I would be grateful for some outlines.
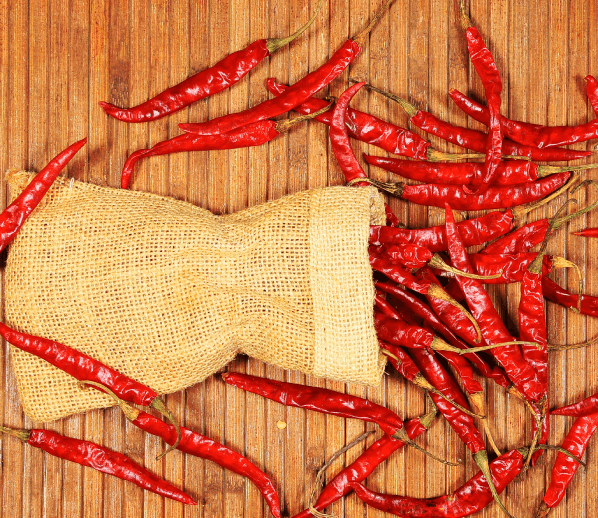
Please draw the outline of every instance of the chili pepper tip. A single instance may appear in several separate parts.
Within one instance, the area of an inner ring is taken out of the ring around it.
[[[549,508],[545,502],[542,502],[538,508],[537,510],[534,518],[545,518],[550,513],[551,509],[552,508]]]

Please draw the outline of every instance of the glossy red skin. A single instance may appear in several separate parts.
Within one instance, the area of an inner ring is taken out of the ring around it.
[[[363,112],[348,107],[346,123],[349,136],[356,139],[378,147],[394,154],[423,160],[427,160],[427,151],[431,144],[418,135],[408,130],[394,125]],[[327,106],[328,102],[324,100],[312,97],[302,104],[293,109],[299,113],[308,114],[318,111]],[[273,78],[269,78],[266,83],[268,90],[273,94],[277,96],[285,92],[288,86],[277,83]],[[314,119],[330,126],[334,108],[330,109]]]
[[[252,43],[242,50],[230,54],[213,66],[194,75],[176,85],[165,90],[151,99],[134,107],[123,109],[106,102],[100,102],[100,105],[105,112],[118,120],[135,123],[153,121],[175,112],[199,100],[219,92],[235,84],[266,57],[270,55],[267,46],[267,40],[261,39]]]
[[[411,358],[399,347],[380,340],[380,346],[391,353],[398,358],[398,362],[394,357],[388,356],[387,358],[397,372],[399,372],[406,380],[413,381],[417,375],[421,375],[420,371]]]
[[[94,381],[103,385],[112,391],[120,398],[126,401],[143,406],[148,406],[157,397],[157,393],[150,388],[132,379],[105,365],[91,357],[65,345],[43,338],[21,333],[10,328],[4,324],[0,322],[0,334],[4,339],[17,348],[41,358],[81,381]]]
[[[586,93],[594,111],[598,117],[598,82],[593,76],[589,75],[585,77],[586,83]]]
[[[541,199],[555,191],[567,182],[570,176],[569,171],[548,176],[537,181],[513,186],[490,186],[481,194],[470,194],[463,187],[435,184],[413,185],[405,185],[404,190],[400,198],[421,205],[443,207],[446,202],[455,210],[482,210],[508,208],[533,202]]]
[[[480,511],[493,501],[493,498],[488,485],[482,473],[478,473],[458,489],[449,495],[445,495],[435,498],[423,499],[374,493],[358,483],[351,483],[359,498],[374,508],[406,518],[461,518]],[[516,449],[504,454],[490,463],[491,476],[498,493],[502,493],[507,485],[520,473],[523,466],[523,457]]]
[[[373,269],[382,273],[395,282],[402,284],[419,293],[426,294],[428,291],[430,284],[427,282],[423,282],[419,281],[411,274],[409,270],[388,260],[381,257],[370,250],[369,253],[370,264]]]
[[[551,411],[551,414],[578,417],[583,417],[598,413],[598,393],[597,393],[577,403],[562,407]]]
[[[370,244],[389,244],[412,243],[426,248],[432,252],[446,251],[448,247],[443,225],[420,229],[406,229],[381,226],[370,226]],[[503,212],[493,212],[481,217],[463,221],[457,224],[466,246],[478,245],[507,233],[513,228],[513,213],[508,210]]]
[[[388,342],[393,345],[411,348],[426,348],[431,345],[434,335],[430,332],[416,325],[412,325],[392,317],[376,312],[374,314],[374,322],[379,339]]]
[[[598,138],[598,119],[575,126],[545,126],[518,121],[514,121],[501,116],[500,123],[504,134],[514,141],[524,145],[529,145],[543,148],[566,145]],[[489,113],[488,109],[457,91],[453,89],[449,93],[454,102],[468,115],[487,126],[489,122]]]
[[[429,113],[421,110],[409,119],[414,125],[430,134],[437,136],[456,145],[481,153],[486,153],[488,135],[480,131],[453,125],[443,121]],[[503,154],[527,157],[536,161],[568,161],[583,158],[591,155],[592,151],[581,151],[558,148],[540,149],[536,147],[522,145],[504,138],[503,143]]]
[[[547,277],[543,276],[542,281],[543,294],[546,299],[552,302],[565,306],[565,307],[578,309],[578,296],[571,293],[561,287],[556,283]],[[598,317],[598,297],[582,295],[581,301],[581,305],[579,309],[581,314],[596,317]]]
[[[407,243],[403,244],[393,245],[369,246],[370,253],[379,257],[387,260],[394,264],[401,265],[410,268],[421,268],[429,262],[433,255],[427,248],[413,244]]]
[[[550,508],[557,506],[564,497],[568,486],[579,467],[579,463],[573,459],[564,454],[559,451],[551,475],[551,480],[547,491],[543,498],[544,503]],[[581,417],[576,420],[562,443],[561,447],[580,459],[598,425],[598,414],[593,414],[585,417]]]
[[[172,485],[136,463],[126,456],[120,453],[112,451],[91,442],[72,438],[68,438],[48,430],[32,429],[30,433],[28,444],[41,449],[57,457],[77,463],[131,482],[144,489],[189,505],[198,505],[193,499]]]
[[[384,205],[385,209],[386,217],[386,222],[387,226],[394,227],[396,227],[400,225],[400,221],[396,215],[392,212],[392,210],[389,205],[385,203]]]
[[[525,225],[502,237],[485,247],[479,254],[510,254],[527,252],[532,248],[543,241],[550,222],[545,218]]]
[[[285,405],[298,407],[347,418],[353,418],[375,423],[386,433],[391,435],[403,427],[403,422],[395,413],[379,405],[359,397],[322,388],[282,382],[240,373],[227,373],[223,377],[227,383]]]
[[[314,71],[304,77],[286,90],[283,94],[276,98],[268,100],[242,112],[226,115],[200,124],[179,124],[180,128],[185,131],[197,134],[213,134],[224,133],[245,125],[261,120],[268,119],[289,111],[308,100],[312,95],[326,86],[346,69],[359,53],[361,49],[355,41],[349,39],[335,53],[330,60]]]
[[[574,236],[575,235],[583,237],[592,237],[594,238],[598,237],[598,228],[588,228],[581,231],[574,232]]]
[[[21,228],[26,219],[37,206],[66,165],[73,157],[85,144],[87,140],[86,138],[73,144],[60,153],[49,162],[33,179],[20,194],[0,215],[0,250],[3,250],[14,238]]]
[[[404,443],[388,435],[384,436],[374,443],[352,463],[337,474],[323,489],[313,507],[317,510],[321,511],[351,491],[350,483],[363,481],[373,472],[375,468],[390,457],[393,452],[403,447]],[[408,437],[413,440],[427,430],[418,417],[405,422],[405,427]],[[311,512],[307,509],[298,514],[293,518],[306,518],[312,516]]]
[[[479,326],[485,341],[489,345],[514,341],[494,307],[480,280],[458,276],[457,280],[465,296],[472,314]],[[491,351],[517,389],[527,398],[535,402],[539,401],[543,394],[543,388],[531,366],[523,359],[520,349],[516,346],[504,346]],[[469,273],[473,272],[464,247],[455,224],[452,212],[447,205],[446,216],[446,230],[449,243],[449,251],[452,263],[456,268]]]
[[[257,487],[269,506],[272,513],[276,518],[280,518],[280,505],[279,498],[273,483],[269,477],[246,458],[227,447],[194,431],[181,427],[180,429],[182,437],[177,449],[185,453],[213,461],[222,467],[240,475],[249,478]],[[140,412],[137,418],[131,422],[142,430],[162,438],[168,445],[173,445],[177,438],[176,428],[154,416],[145,412]]]
[[[337,102],[333,114],[330,127],[329,134],[332,149],[335,156],[347,183],[358,178],[367,178],[366,174],[357,160],[350,144],[346,122],[347,120],[347,109],[351,100],[356,93],[363,87],[365,83],[357,83],[343,92]],[[356,184],[359,185],[367,185],[367,183]]]
[[[481,186],[484,174],[484,164],[478,163],[447,163],[410,161],[388,157],[373,156],[364,154],[366,162],[409,179],[427,183],[474,186]],[[498,166],[494,185],[514,185],[538,180],[537,170],[538,166],[530,162],[521,160],[501,161]]]
[[[121,188],[128,188],[135,165],[142,158],[186,151],[201,151],[223,149],[231,149],[258,146],[270,141],[279,135],[276,121],[265,120],[244,126],[223,134],[205,135],[183,134],[166,141],[159,142],[151,148],[137,150],[128,157],[123,168],[121,179]]]

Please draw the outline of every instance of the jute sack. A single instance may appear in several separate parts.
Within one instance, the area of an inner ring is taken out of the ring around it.
[[[59,178],[10,246],[5,278],[6,324],[23,332],[52,339],[84,352],[162,393],[171,393],[201,381],[222,368],[240,352],[263,361],[319,377],[371,385],[379,384],[385,360],[379,352],[373,321],[374,288],[367,250],[370,224],[384,224],[383,202],[375,188],[333,187],[303,192],[226,216],[216,216],[191,204],[156,195],[105,187]],[[114,404],[108,397],[94,390],[80,391],[73,378],[36,357],[11,347],[11,356],[25,413],[35,421],[50,421],[75,413]],[[12,198],[16,197],[34,175],[13,171],[8,178]]]

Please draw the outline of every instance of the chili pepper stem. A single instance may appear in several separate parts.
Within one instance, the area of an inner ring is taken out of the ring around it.
[[[309,114],[303,115],[290,119],[281,120],[276,122],[276,131],[279,133],[287,132],[294,126],[301,122],[314,118],[330,109],[330,107],[335,103],[331,102],[330,104],[315,112]]]
[[[553,450],[563,454],[569,457],[574,460],[586,469],[587,469],[587,464],[567,450],[555,445],[540,444],[536,446],[536,450],[540,449],[549,450]]]
[[[491,475],[490,471],[488,458],[486,450],[481,450],[473,454],[474,460],[482,472],[487,482],[493,497],[503,512],[510,518],[514,518],[507,510],[501,501],[494,485]]]
[[[361,48],[364,46],[366,37],[373,28],[379,19],[388,7],[394,0],[387,0],[381,7],[374,16],[371,20],[367,27],[361,32],[357,35],[352,38],[355,43]]]
[[[165,455],[171,451],[175,450],[181,441],[182,435],[180,426],[177,420],[171,412],[166,406],[164,402],[158,397],[157,397],[152,400],[149,406],[153,408],[165,416],[168,421],[174,426],[176,430],[177,438],[174,444],[170,445],[167,449],[156,457],[156,460],[160,460]]]
[[[267,39],[266,46],[270,54],[274,53],[275,51],[291,42],[298,37],[309,28],[316,18],[320,11],[322,6],[323,1],[320,0],[317,7],[315,12],[306,24],[305,24],[294,33],[284,38],[279,38]]]
[[[483,392],[476,392],[478,393],[469,394],[469,399],[474,410],[479,414],[485,414],[485,405],[484,396]],[[502,455],[495,442],[489,428],[488,419],[483,419],[482,424],[487,438],[493,450],[496,454],[498,456]]]
[[[140,411],[129,405],[124,401],[117,396],[114,392],[105,386],[100,383],[92,381],[86,380],[82,380],[77,383],[80,388],[85,388],[88,386],[93,386],[97,387],[111,397],[117,404],[121,409],[125,415],[126,419],[132,422],[140,415]]]
[[[459,8],[461,25],[464,30],[466,30],[470,27],[473,27],[473,23],[467,14],[465,10],[465,5],[464,0],[460,0]]]
[[[582,348],[594,345],[598,342],[598,337],[586,342],[577,344],[565,345],[548,345],[547,349],[550,351],[560,351],[576,349]]]
[[[541,503],[537,510],[534,518],[545,518],[550,513],[551,509],[552,508],[549,508],[545,502],[541,502]]]
[[[30,431],[21,429],[13,429],[1,426],[0,427],[0,433],[5,433],[3,434],[11,435],[16,437],[23,442],[27,442],[30,437]]]
[[[433,148],[429,147],[426,152],[426,157],[428,161],[433,162],[456,161],[458,160],[484,158],[484,154],[474,153],[448,153],[442,152]]]
[[[528,470],[533,456],[532,452],[534,451],[542,433],[542,426],[543,422],[546,417],[544,414],[539,421],[537,427],[536,432],[534,435],[532,442],[530,446],[530,452],[527,457],[524,465],[522,469],[522,473],[524,473]]]
[[[501,347],[512,345],[528,345],[532,344],[536,346],[540,351],[541,347],[539,343],[534,342],[526,341],[513,341],[509,342],[504,342],[496,344],[473,348],[468,349],[460,350],[459,354],[465,354],[476,353],[485,351]]]
[[[419,451],[445,465],[452,466],[457,466],[462,462],[453,463],[447,460],[442,459],[427,451],[418,445],[408,437],[408,435],[404,427],[402,427],[396,432],[391,436],[396,439],[397,439]]]
[[[598,168],[598,165],[594,163],[590,164],[575,166],[554,166],[546,165],[538,166],[537,170],[537,174],[539,178],[547,176],[564,172],[569,172],[585,170]]]
[[[496,279],[501,277],[503,272],[501,268],[499,273],[493,275],[487,276],[478,275],[469,273],[455,268],[447,264],[438,254],[434,254],[430,260],[427,266],[438,269],[453,273],[460,276],[470,278],[482,280]]]
[[[432,342],[429,347],[434,350],[440,350],[452,352],[457,354],[462,350],[453,346],[452,346],[437,336],[435,335],[433,338]]]

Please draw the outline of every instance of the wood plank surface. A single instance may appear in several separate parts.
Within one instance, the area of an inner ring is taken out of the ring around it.
[[[312,15],[318,2],[299,0],[104,0],[0,0],[0,169],[19,168],[38,172],[53,156],[73,142],[87,136],[88,144],[65,170],[68,177],[118,188],[122,166],[129,153],[180,134],[178,123],[206,120],[253,106],[271,97],[263,83],[271,76],[291,85],[324,63],[347,38],[363,29],[383,0],[324,0],[320,16],[303,36],[266,59],[233,87],[156,122],[128,125],[108,117],[97,105],[101,100],[132,107],[260,38],[282,37],[296,30]],[[0,515],[4,518],[263,517],[271,513],[253,484],[209,461],[176,452],[156,462],[155,458],[165,445],[126,422],[120,410],[95,411],[47,424],[31,422],[22,412],[7,346],[3,343],[0,358],[0,417],[4,426],[44,428],[96,442],[126,454],[189,493],[200,505],[184,507],[114,478],[50,456],[11,437],[0,437]],[[502,113],[531,123],[572,126],[596,117],[585,95],[585,75],[598,75],[598,0],[467,0],[469,13],[499,64],[503,81]],[[166,399],[181,423],[239,451],[272,477],[279,491],[284,516],[292,516],[307,507],[317,471],[339,449],[373,426],[280,405],[226,385],[218,375]],[[262,147],[227,151],[183,153],[140,161],[131,188],[183,199],[221,215],[306,189],[344,183],[332,151],[326,126],[309,121]],[[483,101],[483,88],[468,58],[456,0],[396,0],[372,32],[365,49],[351,66],[317,96],[340,96],[353,76],[400,95],[450,122],[479,129],[483,126],[463,115],[448,98],[447,90],[454,87]],[[367,486],[377,491],[420,497],[437,496],[454,490],[476,472],[471,456],[446,422],[439,418],[418,443],[443,458],[464,460],[460,467],[446,467],[410,448],[399,450],[368,479]],[[240,356],[227,369],[336,390],[369,398],[411,419],[429,409],[421,392],[388,369],[381,387],[367,388],[319,379]],[[583,349],[551,355],[551,405],[560,406],[594,393],[598,387],[598,350]],[[499,448],[505,451],[531,441],[531,423],[523,405],[478,376],[485,390],[491,429]],[[554,237],[548,252],[564,256],[580,265],[587,293],[598,296],[598,241],[574,237],[569,231],[598,225],[598,212],[576,219]],[[595,439],[587,451],[588,470],[578,472],[564,501],[551,514],[556,518],[591,518],[597,514],[598,457]],[[533,516],[548,482],[555,454],[549,453],[504,492],[504,501],[514,516]],[[550,343],[580,343],[598,335],[598,321],[547,303]],[[407,128],[409,122],[397,105],[363,89],[351,105]],[[393,199],[388,204],[410,228],[443,223],[443,212]],[[493,287],[491,292],[500,312],[516,334],[519,286]],[[352,518],[383,516],[351,495],[327,509],[330,514]],[[329,467],[325,479],[329,480],[381,435],[377,432],[342,456]],[[550,443],[559,445],[573,420],[554,417]],[[560,269],[552,278],[575,292],[576,274]],[[554,214],[564,197],[529,215],[529,221]],[[578,194],[580,207],[596,199],[598,194],[592,185]],[[385,156],[380,149],[353,141],[359,161],[363,152]],[[458,148],[432,136],[430,142],[441,151],[456,152]],[[368,174],[380,180],[392,179],[388,173],[372,167]],[[480,516],[503,516],[493,503]],[[3,180],[0,195],[5,205],[9,193]],[[596,140],[571,147],[592,150]],[[598,179],[594,170],[583,176]]]

